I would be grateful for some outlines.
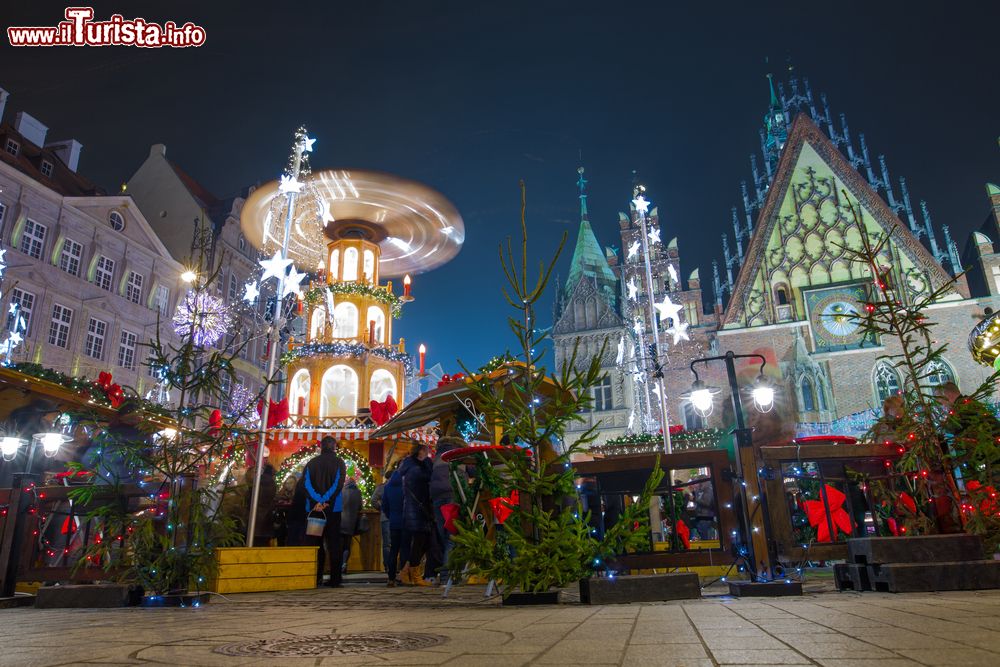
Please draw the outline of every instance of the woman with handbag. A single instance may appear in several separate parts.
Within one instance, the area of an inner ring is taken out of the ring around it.
[[[403,525],[401,559],[405,563],[400,573],[403,582],[418,585],[431,585],[418,573],[418,566],[425,554],[433,525],[433,518],[429,487],[432,469],[432,462],[429,457],[429,449],[426,445],[414,444],[410,455],[405,459],[400,467],[403,486]]]
[[[357,485],[356,475],[348,479],[342,491],[343,499],[343,505],[340,530],[344,547],[342,565],[342,572],[346,572],[348,560],[351,552],[354,535],[358,534],[359,519],[361,515],[362,495]]]
[[[337,442],[332,436],[326,436],[321,441],[319,454],[306,464],[303,478],[306,495],[305,506],[308,510],[305,542],[306,546],[318,546],[317,586],[322,585],[327,556],[330,562],[330,579],[327,586],[339,587],[342,581],[341,562],[343,552],[340,527],[342,517],[343,501],[342,491],[346,475],[345,462],[336,454]]]

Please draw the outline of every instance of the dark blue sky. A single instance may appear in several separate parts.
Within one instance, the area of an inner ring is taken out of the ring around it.
[[[379,169],[424,182],[447,194],[466,219],[466,245],[455,261],[415,280],[415,295],[396,331],[412,343],[427,342],[430,361],[457,371],[456,356],[475,366],[511,344],[496,257],[497,242],[518,231],[519,178],[527,182],[529,223],[536,257],[548,256],[563,230],[572,235],[560,271],[564,277],[577,226],[576,167],[583,162],[590,182],[590,217],[602,244],[617,243],[617,211],[626,207],[635,168],[661,213],[665,239],[679,235],[684,275],[699,265],[706,286],[743,179],[749,178],[748,155],[758,149],[758,128],[767,104],[766,72],[781,74],[789,57],[800,75],[810,78],[815,93],[826,92],[834,113],[847,112],[853,134],[864,131],[873,154],[885,153],[893,176],[907,176],[913,198],[928,200],[936,225],[949,224],[960,246],[988,212],[983,183],[1000,180],[998,55],[999,3],[861,2],[820,3],[394,2],[367,0],[355,2],[142,2],[97,3],[99,19],[116,12],[155,21],[192,21],[207,28],[207,45],[187,50],[0,48],[1,86],[12,92],[7,111],[25,109],[50,126],[50,138],[75,137],[84,144],[80,171],[111,190],[128,177],[155,143],[166,143],[169,156],[221,197],[248,184],[276,177],[285,162],[293,129],[302,122],[318,140],[312,165]],[[63,4],[47,2],[31,8],[5,8],[4,25],[54,25],[61,17]],[[539,320],[548,322],[548,302]]]

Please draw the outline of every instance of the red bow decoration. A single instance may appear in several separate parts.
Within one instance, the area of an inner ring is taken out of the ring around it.
[[[270,429],[285,421],[289,418],[289,408],[287,397],[278,402],[269,401],[269,408],[266,428]],[[258,402],[257,409],[258,414],[261,415],[263,408],[263,400]]]
[[[500,524],[504,524],[507,519],[513,512],[513,507],[519,504],[519,493],[516,489],[511,492],[510,497],[498,497],[487,500],[493,512],[496,523]]]
[[[124,402],[124,392],[120,386],[112,381],[113,377],[111,373],[105,372],[100,372],[98,379],[94,384],[104,392],[112,407],[117,408]]]
[[[215,437],[221,428],[223,423],[223,419],[221,410],[215,409],[210,413],[209,422],[209,428],[208,432],[210,437]]]
[[[370,401],[370,412],[372,420],[379,426],[381,426],[390,420],[398,411],[398,405],[390,393],[383,402],[378,402],[374,400]]]
[[[437,385],[439,388],[446,385],[456,382],[464,381],[465,377],[464,373],[457,373],[453,375],[443,374],[441,378]]]
[[[674,525],[674,529],[685,549],[690,549],[690,530],[684,521],[678,519]]]
[[[458,529],[454,522],[459,517],[460,507],[457,503],[447,503],[440,506],[440,511],[444,521],[444,528],[452,535],[457,534]]]
[[[805,500],[802,505],[809,521],[809,525],[817,529],[817,542],[832,542],[832,537],[830,533],[830,524],[827,520],[826,508],[822,500]],[[830,518],[835,526],[844,533],[850,534],[852,529],[851,519],[842,506],[846,499],[844,494],[830,485],[824,486],[830,510]]]
[[[977,481],[973,480],[965,483],[966,489],[969,493],[972,502],[979,502],[979,508],[982,513],[987,514],[997,514],[1000,509],[997,498],[997,491],[993,486],[983,485]]]
[[[898,499],[901,506],[908,511],[913,514],[917,514],[917,507],[915,501],[909,494],[905,492],[901,492]]]

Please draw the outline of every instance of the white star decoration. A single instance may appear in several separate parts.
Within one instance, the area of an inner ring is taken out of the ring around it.
[[[283,279],[289,266],[294,262],[289,259],[282,259],[280,252],[276,251],[274,255],[271,259],[259,261],[260,266],[264,268],[264,272],[261,278],[261,283],[265,282],[269,277],[273,277],[279,280]]]
[[[304,136],[302,142],[303,148],[303,152],[312,152],[314,143],[316,142],[316,139],[310,138],[308,136]]]
[[[631,276],[626,286],[628,291],[628,298],[631,300],[637,300],[638,290],[638,286],[635,281],[635,277]]]
[[[20,333],[15,331],[9,335],[8,342],[10,348],[15,347],[23,341],[23,337]]]
[[[641,336],[644,332],[644,325],[642,321],[637,318],[634,323],[633,328],[635,334]]]
[[[628,420],[627,430],[631,432],[634,426],[635,420],[635,410],[633,409],[630,413]]]
[[[292,176],[283,175],[280,179],[278,189],[281,194],[293,193],[299,193],[301,190],[302,184]]]
[[[649,205],[649,203],[644,196],[640,194],[632,202],[635,208],[638,213],[643,214],[647,213]]]
[[[658,401],[662,401],[661,395],[660,392],[659,384],[654,384],[653,387],[653,392],[656,396]]]
[[[667,329],[665,333],[673,337],[673,344],[676,345],[682,340],[690,340],[689,336],[687,332],[689,325],[688,323],[682,323],[678,322],[673,326]]]
[[[616,364],[621,365],[624,359],[625,345],[625,337],[626,336],[622,335],[617,345],[617,349]]]
[[[298,273],[293,265],[289,274],[285,279],[282,297],[286,296],[289,294],[298,292],[301,281],[308,275],[305,273]]]
[[[256,301],[260,293],[259,288],[256,282],[251,281],[244,285],[244,294],[243,299],[250,304]]]
[[[654,228],[649,231],[648,236],[651,245],[655,245],[661,242],[660,236],[660,232],[659,228]]]
[[[668,273],[670,278],[673,283],[678,283],[679,281],[677,272],[673,265],[669,263],[668,267]]]
[[[17,313],[18,305],[18,303],[12,301],[9,305],[9,309],[8,309],[10,314],[13,315]]]
[[[671,320],[674,321],[678,321],[678,313],[682,310],[683,306],[679,304],[675,304],[670,300],[669,295],[665,295],[663,303],[655,304],[656,310],[660,312],[661,321]]]
[[[627,259],[632,259],[637,254],[639,250],[641,245],[639,241],[634,241],[629,247],[627,253]]]

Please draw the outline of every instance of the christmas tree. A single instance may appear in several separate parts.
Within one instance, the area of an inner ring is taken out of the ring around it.
[[[505,362],[507,377],[501,383],[489,375],[481,375],[471,385],[485,424],[502,426],[506,439],[519,447],[499,455],[499,465],[479,464],[476,483],[493,495],[493,518],[459,518],[449,565],[450,572],[465,571],[497,582],[505,593],[517,588],[524,592],[539,592],[568,585],[601,567],[607,557],[648,543],[648,515],[650,499],[663,474],[658,465],[652,470],[643,493],[598,541],[576,493],[574,473],[569,460],[595,438],[596,424],[572,442],[561,445],[568,425],[591,406],[590,388],[602,381],[601,353],[587,360],[580,360],[575,349],[559,372],[551,377],[542,363],[547,332],[535,328],[534,308],[542,296],[566,240],[565,233],[551,262],[541,262],[537,277],[529,277],[527,225],[525,219],[525,190],[521,183],[521,251],[516,255],[510,239],[498,251],[507,283],[503,294],[515,312],[507,321],[519,344],[519,362]]]

